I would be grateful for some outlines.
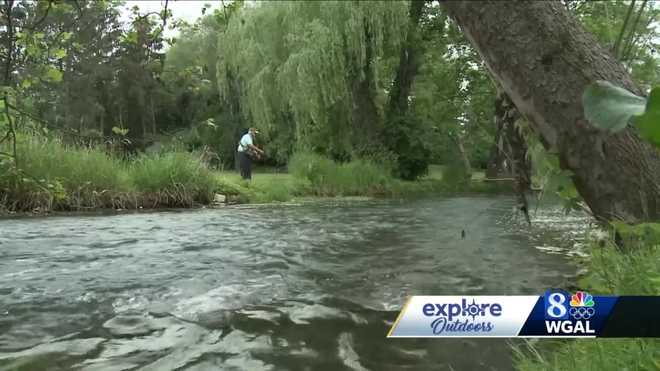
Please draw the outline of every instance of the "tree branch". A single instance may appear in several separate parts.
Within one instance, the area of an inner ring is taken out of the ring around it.
[[[48,5],[44,13],[41,18],[37,20],[34,24],[30,26],[26,26],[25,28],[31,31],[35,31],[35,29],[43,23],[48,15],[51,8],[52,8],[53,0],[48,0]]]
[[[619,59],[620,45],[628,25],[629,20],[634,8],[635,2],[637,0],[632,0],[632,1],[629,7],[623,24],[618,37],[614,46],[614,54],[617,59]]]
[[[633,23],[626,42],[623,49],[623,52],[621,56],[621,60],[624,60],[627,54],[629,54],[632,48],[634,43],[637,26],[642,15],[648,0],[644,0],[639,10]]]

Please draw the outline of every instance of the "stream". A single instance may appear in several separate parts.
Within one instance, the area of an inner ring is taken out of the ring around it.
[[[264,205],[247,205],[222,208],[113,215],[80,215],[0,219],[0,370],[219,370],[512,370],[511,339],[386,339],[386,335],[407,295],[536,295],[571,281],[579,268],[573,259],[581,254],[580,243],[590,222],[586,215],[566,214],[556,205],[542,205],[532,213],[532,228],[515,211],[515,198],[504,196],[483,196],[406,200],[343,200]]]

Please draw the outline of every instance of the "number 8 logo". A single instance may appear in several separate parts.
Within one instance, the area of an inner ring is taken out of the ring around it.
[[[568,311],[565,304],[567,301],[567,296],[559,292],[555,292],[553,293],[547,293],[545,297],[545,314],[546,318],[553,319],[562,319],[567,317]]]

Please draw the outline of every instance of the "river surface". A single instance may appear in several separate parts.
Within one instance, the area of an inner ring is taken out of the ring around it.
[[[513,197],[464,197],[407,201],[338,201],[102,216],[64,216],[0,220],[0,369],[51,370],[404,370],[508,370],[512,368],[510,339],[385,339],[407,295],[512,294],[540,294],[547,288],[567,284],[578,270],[573,258],[581,250],[576,246],[590,222],[581,215],[564,216],[560,208],[541,206],[533,216],[533,227],[527,227],[521,215],[515,214]]]

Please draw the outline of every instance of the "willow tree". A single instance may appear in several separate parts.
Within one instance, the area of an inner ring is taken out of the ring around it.
[[[222,94],[232,94],[227,76],[235,76],[241,83],[241,110],[245,118],[265,131],[277,150],[276,157],[285,158],[296,145],[324,152],[335,157],[343,157],[368,152],[378,146],[383,124],[383,102],[386,98],[376,73],[386,53],[399,48],[406,35],[408,20],[408,2],[398,1],[350,2],[340,1],[304,2],[293,1],[260,3],[253,7],[245,7],[231,22],[225,34],[220,38],[219,49],[223,51],[218,64],[218,81]]]

